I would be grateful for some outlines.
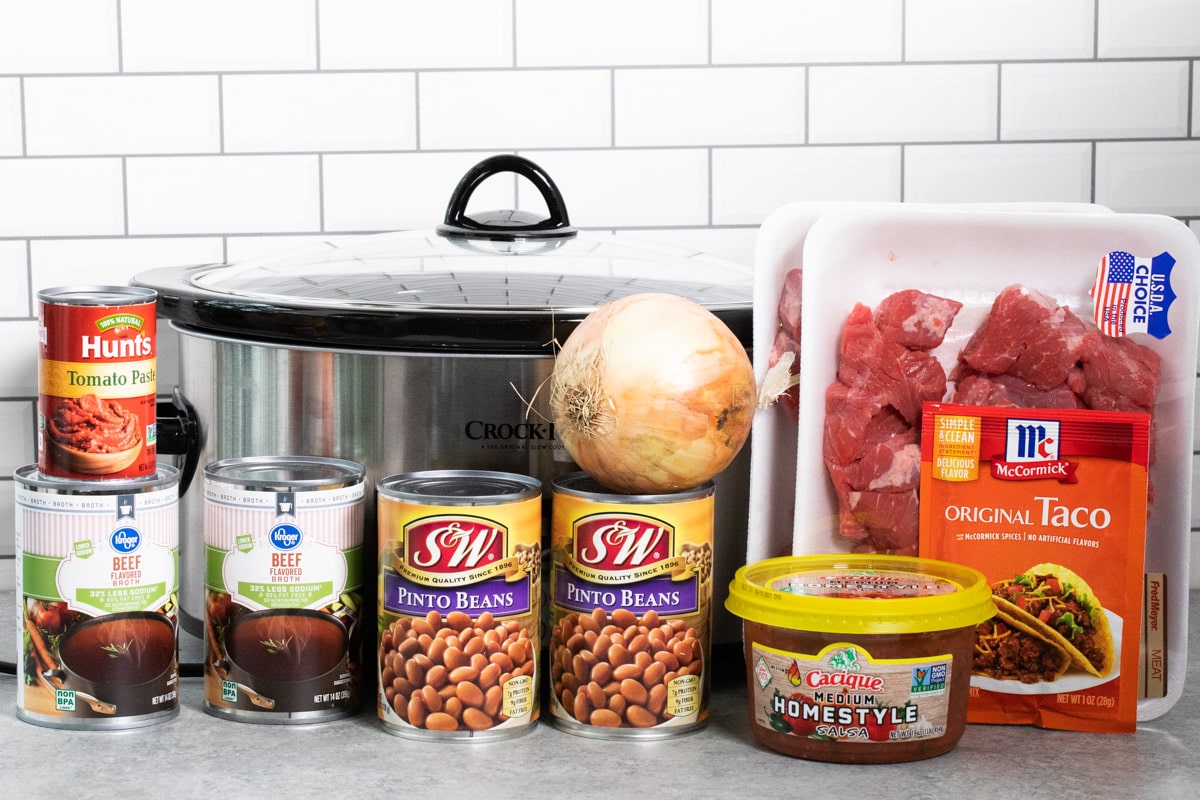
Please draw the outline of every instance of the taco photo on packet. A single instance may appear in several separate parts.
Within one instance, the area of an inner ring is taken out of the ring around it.
[[[1114,668],[1116,649],[1107,614],[1084,579],[1066,567],[1051,563],[1041,563],[1010,579],[993,584],[994,599],[1000,612],[1033,630],[1068,654],[1074,666],[1102,678],[1108,676]]]
[[[994,616],[977,626],[972,669],[972,673],[998,680],[1014,680],[1026,684],[1057,680],[1071,668],[1072,659],[1066,650],[1028,623],[1003,612],[998,612]]]

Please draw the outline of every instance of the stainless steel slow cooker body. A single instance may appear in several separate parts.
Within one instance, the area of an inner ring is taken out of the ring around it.
[[[458,183],[439,231],[376,234],[346,243],[324,242],[293,252],[236,264],[150,270],[133,281],[159,291],[159,313],[179,335],[179,393],[199,424],[198,450],[186,459],[200,465],[232,457],[302,454],[352,459],[365,465],[368,487],[387,474],[432,469],[484,469],[510,471],[539,478],[548,492],[553,478],[577,469],[555,437],[547,400],[555,349],[587,314],[606,301],[643,291],[667,291],[697,300],[723,319],[748,347],[751,337],[751,274],[749,268],[698,252],[601,236],[576,236],[554,182],[533,163],[516,156],[498,156],[481,162]],[[749,452],[744,452],[717,478],[715,586],[724,586],[744,559],[749,479]],[[181,497],[181,608],[184,625],[195,633],[202,629],[204,593],[203,487],[191,484]],[[463,213],[472,190],[487,177],[507,170],[528,178],[542,193],[551,216],[543,220],[512,210],[468,217]],[[716,637],[733,642],[738,636],[736,621],[719,611]],[[374,532],[373,492],[368,492],[367,532]]]

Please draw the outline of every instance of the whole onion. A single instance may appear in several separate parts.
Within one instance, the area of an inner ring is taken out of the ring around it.
[[[627,493],[664,493],[691,489],[714,477],[734,459],[748,437],[756,401],[754,374],[747,353],[731,330],[714,314],[693,301],[668,293],[642,293],[602,305],[586,317],[569,336],[557,356],[551,382],[551,410],[558,438],[578,466],[612,491]]]

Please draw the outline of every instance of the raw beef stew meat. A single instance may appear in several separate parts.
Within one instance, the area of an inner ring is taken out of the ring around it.
[[[1037,408],[1087,408],[1152,413],[1159,392],[1161,365],[1157,352],[1130,339],[1107,336],[1047,295],[1018,284],[1001,290],[983,321],[969,338],[948,378],[932,351],[940,346],[962,307],[957,301],[909,289],[885,297],[873,311],[860,303],[849,314],[840,342],[837,380],[826,389],[823,458],[839,503],[839,530],[856,551],[913,554],[917,553],[921,414],[924,401],[946,399],[965,404]]]

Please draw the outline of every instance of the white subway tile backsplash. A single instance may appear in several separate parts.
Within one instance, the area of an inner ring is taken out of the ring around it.
[[[1001,85],[1001,137],[1006,140],[1177,137],[1187,135],[1188,63],[1181,61],[1112,62],[1035,64],[1011,64],[1002,66]]]
[[[31,455],[35,453],[33,413],[33,403],[26,401],[0,401],[0,430],[5,430],[5,436],[0,438],[0,474],[11,475],[14,470],[31,462]],[[33,349],[36,354],[36,339]]]
[[[754,69],[708,68],[617,70],[615,77],[615,143],[619,146],[759,144],[801,144],[804,138],[804,112],[805,76],[803,68],[762,67]]]
[[[124,72],[291,70],[315,69],[317,65],[316,0],[176,0],[172,2],[157,0],[121,0],[121,41]]]
[[[476,163],[491,153],[464,152],[458,153],[370,154],[328,155],[323,160],[324,216],[326,231],[379,231],[429,228],[441,222],[452,194],[459,180]],[[514,180],[498,175],[479,185],[471,196],[467,212],[513,208],[516,202]]]
[[[1098,54],[1099,58],[1158,57],[1195,56],[1200,38],[1200,4],[1193,0],[1098,0],[1099,11],[1097,24]]]
[[[1091,183],[1091,147],[1089,143],[1021,144],[910,145],[905,151],[904,168],[905,200],[909,202],[951,203],[956,202],[1014,202],[1031,201],[1085,203],[1090,201]]]
[[[673,65],[702,64],[708,61],[708,25],[707,0],[660,0],[651,4],[638,0],[609,0],[601,4],[588,0],[516,0],[515,9],[516,67],[556,66]]]
[[[129,233],[136,235],[175,233],[190,234],[309,231],[318,230],[320,225],[318,160],[316,156],[219,156],[130,158],[127,164]]]
[[[436,69],[472,69],[513,66],[512,3],[492,0],[459,0],[449,3],[439,0],[339,0],[320,3],[320,61],[322,69],[396,69],[413,68]]]
[[[614,227],[665,227],[701,226],[710,224],[708,209],[709,177],[707,152],[703,149],[566,151],[525,151],[521,153],[541,165],[553,178],[564,198],[572,223],[579,228]]]
[[[14,156],[22,154],[23,148],[22,119],[22,91],[21,80],[14,78],[0,78],[0,156]]]
[[[414,73],[319,73],[304,74],[230,75],[223,80],[222,101],[225,152],[263,152],[412,149],[416,145],[415,78]]]
[[[1200,216],[1200,139],[1172,142],[1104,142],[1096,145],[1096,176],[1095,201],[1119,211],[1151,213],[1185,216]]]
[[[568,148],[610,146],[612,141],[610,72],[602,70],[532,71],[499,72],[432,72],[419,75],[419,146],[423,149],[511,149],[517,147],[563,147]]]
[[[26,242],[20,240],[0,240],[0,283],[5,289],[0,295],[0,318],[28,318],[32,312],[29,287],[29,271]],[[4,388],[0,385],[0,395]]]
[[[764,148],[722,148],[714,151],[712,189],[713,223],[718,225],[759,224],[774,210],[793,202],[850,201],[899,201],[901,186],[901,148],[893,146],[863,146],[859,147]]]
[[[219,262],[223,260],[223,243],[221,237],[169,237],[155,238],[68,239],[34,241],[31,245],[30,261],[37,278],[36,290],[57,286],[80,284],[125,285],[136,274],[155,267],[180,266]]]
[[[714,64],[826,63],[901,61],[902,56],[903,0],[758,0],[712,0],[712,60]]]
[[[9,348],[0,362],[0,398],[10,399],[29,399],[32,412],[32,402],[38,395],[38,380],[37,376],[38,352],[37,348],[38,336],[37,323],[34,318],[22,320],[0,320],[0,336],[6,342],[26,344]]]
[[[103,73],[119,71],[118,0],[59,0],[55,2],[17,2],[6,0],[0,8],[0,74]]]
[[[87,155],[219,152],[220,146],[218,79],[214,76],[179,76],[51,77],[25,79],[25,126],[26,149],[29,155]]]
[[[905,59],[909,61],[964,61],[1090,58],[1094,51],[1093,26],[1095,0],[971,0],[905,0]]]
[[[701,229],[690,228],[680,229],[640,230],[629,233],[624,232],[620,234],[623,241],[640,240],[673,246],[685,250],[697,251],[729,261],[748,270],[753,270],[754,245],[757,238],[757,226],[748,225],[741,227],[720,227]]]
[[[997,66],[985,64],[973,65],[931,65],[812,67],[809,71],[809,143],[885,143],[993,140],[996,135],[997,99]]]
[[[80,235],[116,235],[124,233],[121,162],[114,158],[65,158],[61,159],[0,160],[0,237]]]

